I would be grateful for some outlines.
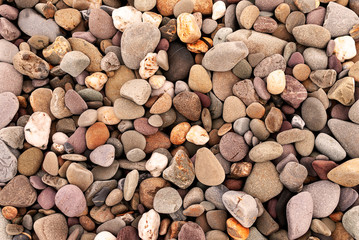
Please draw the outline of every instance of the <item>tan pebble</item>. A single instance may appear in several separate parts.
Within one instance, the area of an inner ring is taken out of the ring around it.
[[[48,48],[43,49],[42,53],[45,59],[51,63],[56,65],[59,64],[64,57],[67,52],[71,51],[71,46],[68,40],[62,36],[58,36],[53,43],[47,47]]]
[[[165,93],[161,95],[151,107],[150,112],[152,114],[161,114],[166,112],[169,111],[172,105],[172,100],[171,96],[167,93]]]
[[[55,22],[61,27],[68,31],[70,31],[74,29],[80,24],[82,17],[80,12],[76,9],[71,8],[67,8],[65,9],[61,9],[57,11],[56,12],[54,16]]]
[[[267,89],[269,93],[276,95],[282,93],[284,90],[286,85],[285,72],[284,74],[283,70],[275,70],[268,75],[267,80]]]
[[[103,107],[99,107],[101,108],[97,109],[97,120],[106,124],[107,125],[113,125],[118,124],[121,120],[118,118],[116,116],[114,112],[114,108],[109,106],[105,106]]]
[[[218,131],[218,136],[222,136],[224,135],[232,129],[232,123],[226,123],[222,125]]]
[[[306,135],[303,130],[295,128],[287,130],[286,130],[279,133],[276,138],[277,142],[283,145],[298,142],[304,140]]]
[[[183,144],[186,140],[186,136],[189,131],[191,127],[191,125],[187,122],[183,122],[178,124],[171,130],[170,137],[170,142],[171,140],[172,144],[179,145]]]
[[[218,1],[214,3],[212,7],[212,19],[215,20],[216,20],[224,16],[226,11],[226,6],[224,2],[222,1]]]
[[[196,64],[191,67],[188,80],[188,84],[191,90],[196,91],[203,93],[207,93],[212,90],[212,82],[210,77],[206,69],[201,65]]]
[[[191,127],[186,136],[187,141],[188,141],[197,145],[205,145],[209,140],[209,136],[205,129],[204,129],[198,125],[196,125]]]
[[[152,89],[160,89],[165,84],[166,78],[165,76],[161,75],[154,75],[149,78],[149,84],[150,84]]]
[[[238,97],[234,96],[230,96],[226,98],[223,105],[223,120],[226,122],[233,122],[239,118],[247,116],[246,115],[246,108],[244,104]]]
[[[56,154],[53,152],[48,152],[45,156],[42,166],[44,170],[45,171],[49,174],[53,176],[59,175],[58,174],[59,167],[58,163],[58,160]]]
[[[240,16],[240,20],[239,20],[242,26],[247,29],[251,29],[254,23],[258,17],[260,13],[259,9],[255,5],[251,5],[244,8]]]
[[[177,33],[181,41],[185,43],[192,43],[196,41],[201,37],[201,33],[200,29],[197,24],[195,17],[191,14],[187,13],[183,13],[178,16],[177,21]]]
[[[105,204],[108,206],[114,206],[122,201],[123,197],[123,193],[121,189],[115,188],[117,189],[114,189],[110,192],[105,201]]]
[[[297,64],[293,69],[293,75],[296,79],[300,81],[304,81],[307,80],[311,72],[311,70],[309,66],[305,64]]]
[[[160,26],[162,19],[162,15],[152,12],[145,12],[142,14],[142,18],[143,22],[147,22],[151,24],[152,24],[158,28]]]
[[[290,13],[291,10],[289,5],[286,3],[282,3],[278,5],[275,10],[275,16],[281,23],[285,23],[287,18]]]
[[[255,118],[259,119],[263,117],[265,112],[265,107],[264,109],[263,105],[258,102],[253,102],[248,106],[246,110],[246,114],[251,118]]]
[[[336,81],[334,85],[329,89],[328,94],[328,98],[331,99],[336,100],[342,104],[346,106],[349,106],[353,104],[355,100],[354,94],[355,90],[355,82],[353,77],[346,77],[344,78]]]
[[[91,88],[97,91],[101,91],[103,87],[107,81],[108,79],[107,75],[101,72],[96,72],[90,75],[85,78],[85,83],[87,87]]]
[[[267,116],[266,115],[265,123],[267,130],[271,133],[278,132],[280,129],[282,125],[283,120],[283,116],[281,110],[275,107],[272,107]]]

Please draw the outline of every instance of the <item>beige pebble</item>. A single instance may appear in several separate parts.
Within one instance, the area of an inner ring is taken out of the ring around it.
[[[154,75],[159,68],[159,66],[156,59],[157,55],[156,53],[148,53],[144,59],[140,62],[140,66],[139,73],[142,79],[147,79]]]
[[[145,12],[142,14],[142,18],[143,22],[147,22],[151,24],[152,24],[158,28],[160,26],[162,19],[162,15],[152,12]]]
[[[285,74],[283,70],[275,70],[268,75],[267,80],[267,90],[272,94],[276,95],[281,93],[284,91],[286,84]]]
[[[348,59],[350,59],[356,56],[357,53],[354,39],[350,36],[341,36],[343,37],[338,37],[333,41],[335,42],[334,53],[338,59],[339,61],[343,62]]]
[[[105,106],[103,107],[99,107],[101,108],[97,109],[97,120],[106,124],[107,125],[113,125],[117,124],[122,120],[118,118],[117,118],[114,112],[114,108],[110,106]]]
[[[196,125],[191,127],[186,136],[187,141],[188,141],[197,145],[205,145],[209,140],[209,136],[205,129],[198,125]]]
[[[198,40],[201,36],[201,32],[199,26],[198,27],[195,17],[191,14],[187,13],[183,13],[178,16],[177,21],[177,34],[182,42],[187,43],[192,43]]]
[[[152,89],[160,89],[165,84],[166,78],[165,76],[161,75],[154,75],[149,78],[149,84],[150,84]]]
[[[244,104],[238,97],[234,96],[230,96],[226,98],[223,105],[223,120],[226,122],[233,122],[239,118],[247,116],[246,115],[246,108]]]
[[[224,16],[226,11],[226,6],[224,2],[222,1],[218,1],[214,3],[212,7],[212,19],[215,20],[216,20]]]
[[[251,29],[254,23],[258,17],[260,13],[259,9],[255,5],[251,5],[244,8],[240,16],[240,23],[243,27],[247,29]]]
[[[85,82],[86,86],[93,89],[97,91],[101,91],[108,79],[107,75],[101,72],[96,72],[90,75],[85,78]]]

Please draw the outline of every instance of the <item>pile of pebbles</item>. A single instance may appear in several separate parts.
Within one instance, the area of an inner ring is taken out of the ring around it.
[[[359,0],[101,0],[0,0],[0,240],[15,240],[230,240],[350,240],[359,239]]]

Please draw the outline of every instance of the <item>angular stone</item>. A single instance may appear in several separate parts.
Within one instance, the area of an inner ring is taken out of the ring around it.
[[[35,203],[37,196],[37,194],[35,190],[30,183],[30,182],[27,177],[26,177],[22,175],[19,175],[15,177],[0,191],[0,205],[4,206],[11,205],[9,206],[20,207],[28,207]]]

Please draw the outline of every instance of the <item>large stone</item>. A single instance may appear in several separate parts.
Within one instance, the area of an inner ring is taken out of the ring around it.
[[[4,183],[10,180],[16,175],[17,169],[17,160],[16,158],[4,142],[5,141],[0,140],[0,182]]]
[[[212,152],[207,148],[204,147],[196,151],[195,171],[197,179],[203,184],[209,186],[216,186],[222,183],[225,179],[225,173],[223,168],[218,160]]]
[[[355,158],[347,161],[332,169],[327,175],[328,179],[342,186],[349,187],[354,187],[358,185],[359,183],[359,159]]]
[[[33,79],[44,79],[49,76],[50,67],[48,63],[44,60],[32,52],[30,51],[24,50],[19,52],[14,56],[13,60],[14,68],[19,72],[24,75],[28,76]]]
[[[13,58],[19,50],[16,45],[4,39],[1,39],[0,42],[0,61],[3,62],[10,63],[10,65],[13,61]]]
[[[11,180],[0,192],[0,205],[4,206],[8,206],[8,205],[16,207],[28,207],[34,204],[36,200],[37,196],[37,194],[35,190],[30,183],[29,179],[26,177],[22,175],[18,175]]]
[[[40,240],[49,240],[53,239],[60,240],[66,240],[67,238],[68,232],[68,228],[66,219],[62,214],[56,213],[51,215],[40,218],[34,222],[34,230]]]
[[[27,123],[24,128],[26,141],[34,146],[39,148],[42,149],[46,149],[48,143],[50,131],[51,123],[51,119],[49,115],[47,113],[43,112],[34,112],[30,117]]]
[[[307,24],[299,26],[293,28],[292,32],[297,42],[305,46],[320,48],[324,48],[327,44],[331,38],[330,32],[325,28],[321,26],[313,24]]]
[[[15,70],[14,66],[8,63],[4,62],[0,62],[0,93],[6,92],[10,92],[16,95],[17,96],[21,94],[23,82],[23,75],[16,70]],[[11,62],[12,64],[12,60],[11,58]]]
[[[1,115],[0,122],[0,129],[1,129],[9,124],[12,120],[17,112],[19,108],[19,102],[17,98],[13,93],[9,92],[2,92],[4,93],[0,93],[0,117]]]
[[[202,64],[207,70],[224,72],[230,70],[240,61],[245,58],[248,54],[248,48],[243,42],[239,41],[235,41],[233,42],[228,42],[220,43],[216,45],[207,52],[206,53],[202,61]]]
[[[137,69],[140,67],[140,63],[145,57],[149,53],[154,51],[157,46],[160,40],[161,35],[159,30],[153,24],[142,22],[144,23],[136,23],[131,25],[126,28],[122,36],[121,41],[121,50],[122,58],[126,66],[131,69]]]
[[[55,41],[56,37],[62,35],[60,29],[60,28],[53,19],[46,19],[44,18],[34,10],[30,8],[26,8],[19,13],[18,21],[18,25],[21,30],[26,34],[30,36],[39,35],[43,35],[49,37],[49,38],[51,42]]]
[[[258,53],[263,53],[266,57],[270,56],[274,54],[282,54],[284,48],[287,42],[283,40],[268,34],[260,33],[255,31],[249,30],[240,29],[228,35],[226,39],[231,42],[236,41],[243,41],[249,50],[249,54]]]
[[[329,2],[329,3],[326,9],[326,13],[324,22],[323,27],[329,30],[330,34],[331,33],[331,38],[345,35],[348,35],[351,29],[355,24],[359,23],[359,18],[357,14],[349,8],[346,7],[334,2]]]
[[[336,139],[342,146],[350,157],[355,158],[359,157],[359,147],[358,149],[357,144],[359,141],[359,125],[349,122],[333,118],[328,121],[328,126],[331,131]]]
[[[358,239],[359,237],[359,206],[356,206],[346,212],[343,216],[342,222],[345,229],[348,233],[356,239]]]

